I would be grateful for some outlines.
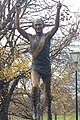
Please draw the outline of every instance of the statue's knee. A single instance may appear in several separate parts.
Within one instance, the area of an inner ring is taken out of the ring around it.
[[[33,86],[32,89],[32,95],[35,95],[33,96],[37,95],[38,87],[37,86]]]

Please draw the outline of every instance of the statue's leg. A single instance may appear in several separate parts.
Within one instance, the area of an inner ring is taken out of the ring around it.
[[[36,86],[32,88],[32,100],[33,112],[33,118],[34,120],[38,120],[38,105],[39,99],[38,88]]]
[[[48,120],[52,120],[51,107],[51,103],[52,99],[50,85],[51,87],[51,79],[49,77],[48,79],[44,81],[45,87],[46,100],[47,107],[48,115]]]
[[[32,87],[32,99],[33,113],[33,120],[38,120],[38,116],[37,113],[38,115],[37,111],[38,113],[38,108],[37,108],[39,100],[39,93],[38,89],[39,79],[40,78],[38,73],[36,72],[38,71],[32,70],[31,73]]]

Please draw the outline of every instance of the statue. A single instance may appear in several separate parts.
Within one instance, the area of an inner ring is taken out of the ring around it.
[[[55,22],[55,26],[48,32],[44,34],[43,31],[44,26],[45,28],[44,22],[41,18],[39,19],[34,20],[32,24],[33,27],[36,33],[35,35],[30,34],[25,32],[24,30],[20,28],[19,23],[19,7],[16,7],[15,25],[15,27],[19,32],[22,36],[29,40],[30,42],[31,51],[33,59],[31,68],[31,72],[32,88],[33,103],[35,107],[36,106],[38,98],[38,85],[40,77],[42,77],[43,82],[45,86],[45,90],[46,98],[48,109],[48,120],[52,120],[51,109],[51,102],[52,98],[51,93],[51,87],[50,89],[51,83],[51,68],[49,52],[50,50],[50,41],[51,39],[57,31],[59,26],[60,8],[61,10],[62,5],[59,1],[57,5],[57,10]],[[34,120],[37,120],[35,117]]]

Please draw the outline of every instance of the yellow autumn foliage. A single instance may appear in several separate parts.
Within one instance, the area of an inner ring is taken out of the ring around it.
[[[11,66],[9,67],[7,67],[3,68],[4,77],[8,80],[13,78],[14,77],[15,77],[20,74],[20,72],[24,71],[26,75],[27,78],[29,75],[29,73],[27,73],[31,71],[28,71],[30,69],[29,65],[30,59],[26,58],[27,59],[23,61],[15,60]],[[27,70],[28,72],[26,72]]]

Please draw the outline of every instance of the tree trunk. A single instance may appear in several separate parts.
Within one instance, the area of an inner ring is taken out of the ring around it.
[[[0,120],[8,120],[8,114],[7,114],[3,111],[1,111],[0,114]]]
[[[4,86],[3,90],[2,91],[2,95],[3,99],[1,104],[0,105],[0,120],[8,120],[8,112],[9,106],[11,99],[11,97],[15,88],[18,83],[18,82],[21,77],[25,77],[24,76],[23,72],[22,74],[16,77],[12,85],[10,90],[8,90],[9,88],[9,82],[7,82]]]
[[[64,113],[64,120],[66,120],[66,113]]]
[[[53,115],[55,116],[55,120],[57,120],[57,114]]]
[[[8,120],[8,107],[6,106],[6,102],[4,102],[4,106],[3,104],[1,111],[0,109],[0,120]]]
[[[40,118],[40,120],[43,120],[43,113]]]
[[[0,120],[8,120],[8,111],[10,100],[10,98],[8,94],[7,93],[6,94],[4,90],[3,96],[3,100],[1,104],[2,104],[0,107]]]

